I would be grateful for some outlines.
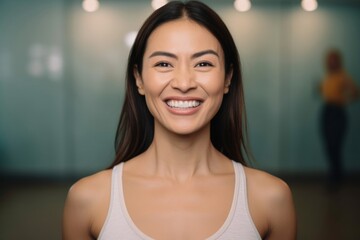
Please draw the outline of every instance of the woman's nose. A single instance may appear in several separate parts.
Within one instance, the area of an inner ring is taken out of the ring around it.
[[[183,66],[176,69],[176,70],[171,83],[171,87],[172,87],[181,91],[182,92],[187,92],[192,89],[195,89],[197,86],[197,84],[195,80],[195,75],[192,69],[188,67]]]

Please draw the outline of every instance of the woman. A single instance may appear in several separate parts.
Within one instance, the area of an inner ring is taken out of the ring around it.
[[[192,1],[185,3],[172,1],[152,14],[145,22],[138,34],[130,54],[127,72],[127,89],[119,124],[116,142],[116,158],[110,169],[85,178],[74,184],[69,193],[64,212],[63,239],[207,239],[295,239],[295,214],[290,190],[283,181],[266,173],[246,167],[244,152],[244,100],[238,52],[229,31],[218,15],[203,3]]]
[[[330,170],[329,179],[330,187],[335,187],[342,181],[342,152],[347,126],[347,121],[346,106],[357,98],[359,97],[359,90],[351,78],[343,68],[341,55],[339,51],[335,49],[331,49],[327,53],[325,61],[325,65],[327,73],[321,84],[321,92],[324,102],[321,114],[321,129]]]

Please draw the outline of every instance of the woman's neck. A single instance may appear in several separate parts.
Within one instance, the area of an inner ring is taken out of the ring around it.
[[[154,139],[148,150],[143,155],[147,162],[151,164],[153,173],[160,176],[183,182],[196,175],[205,175],[210,173],[215,160],[221,158],[222,155],[215,149],[211,143],[210,136],[210,126],[206,126],[205,128],[188,135],[182,135],[176,134],[165,129],[155,129]]]

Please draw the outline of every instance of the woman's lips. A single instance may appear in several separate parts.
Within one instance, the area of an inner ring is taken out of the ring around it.
[[[165,100],[165,102],[167,106],[169,111],[174,114],[181,115],[190,115],[196,112],[200,109],[200,107],[203,102],[202,100],[191,98],[185,99],[175,99],[169,98]]]
[[[174,108],[186,109],[187,108],[193,108],[198,107],[201,103],[200,101],[196,100],[167,100],[166,103],[169,107]]]

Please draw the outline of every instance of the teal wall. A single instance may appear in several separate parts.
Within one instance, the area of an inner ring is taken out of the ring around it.
[[[0,0],[0,173],[35,175],[81,175],[100,170],[110,164],[114,155],[113,142],[124,92],[124,76],[129,49],[123,40],[127,32],[136,31],[152,10],[148,1],[100,1],[101,7],[96,13],[85,13],[81,7],[81,1],[63,0]],[[249,127],[250,139],[257,167],[273,172],[292,173],[326,172],[326,163],[320,140],[318,122],[321,100],[316,91],[316,86],[324,73],[323,66],[324,52],[330,47],[338,47],[343,53],[347,70],[360,86],[360,32],[358,28],[360,21],[360,4],[326,4],[321,2],[318,10],[314,12],[304,12],[296,1],[275,1],[254,2],[251,11],[244,13],[235,12],[231,1],[204,1],[218,11],[231,30],[238,46],[242,62]],[[350,123],[345,150],[345,164],[348,171],[360,171],[360,102],[349,107]]]

